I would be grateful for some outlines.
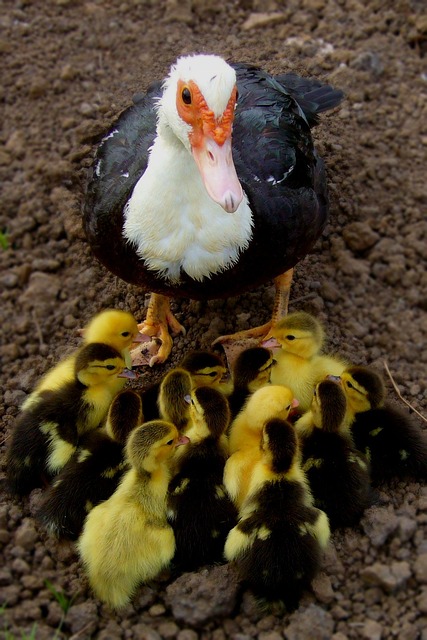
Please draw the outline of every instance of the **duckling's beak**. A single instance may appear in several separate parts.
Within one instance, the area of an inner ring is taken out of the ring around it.
[[[152,337],[138,332],[138,333],[133,336],[132,343],[135,343],[148,342],[153,339],[152,338]]]
[[[261,342],[261,346],[265,348],[270,349],[273,353],[279,351],[281,348],[281,346],[277,339],[273,337],[272,337],[267,340]]]
[[[329,375],[325,378],[338,384],[341,384],[341,378],[342,377],[333,375]]]
[[[292,400],[291,407],[294,408],[298,407],[300,403],[299,402],[297,398],[295,398]]]
[[[190,443],[190,439],[186,436],[182,435],[178,440],[175,445],[175,447],[180,447],[178,446],[184,445]]]
[[[116,377],[131,379],[137,379],[140,375],[135,371],[131,369],[126,368]]]

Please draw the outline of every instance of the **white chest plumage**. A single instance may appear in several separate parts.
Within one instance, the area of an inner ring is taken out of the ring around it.
[[[153,145],[147,169],[136,185],[125,209],[124,237],[133,244],[138,255],[146,261],[149,269],[157,272],[170,281],[179,281],[182,271],[199,281],[232,266],[238,259],[239,255],[248,245],[252,235],[252,216],[246,195],[235,213],[228,213],[210,198],[202,182],[199,172],[190,152],[182,145],[170,145],[158,137]]]

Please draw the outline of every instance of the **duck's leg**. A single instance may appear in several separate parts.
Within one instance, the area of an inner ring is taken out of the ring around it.
[[[270,338],[273,326],[288,313],[288,308],[290,293],[294,270],[290,269],[274,279],[275,291],[275,296],[272,314],[270,321],[260,326],[237,332],[233,334],[218,337],[213,343],[222,345],[226,354],[227,360],[230,365],[242,350],[260,343]]]
[[[163,363],[168,357],[171,351],[173,342],[169,330],[169,328],[174,336],[180,333],[186,334],[185,328],[180,324],[172,313],[170,307],[170,301],[168,297],[157,293],[151,293],[146,316],[145,321],[137,326],[141,334],[149,336],[152,339],[137,346],[131,353],[133,366],[150,364],[148,365],[152,366],[157,363]]]

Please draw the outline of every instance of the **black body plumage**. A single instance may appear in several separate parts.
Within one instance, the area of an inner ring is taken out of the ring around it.
[[[10,446],[8,450],[6,475],[7,485],[12,493],[23,495],[27,494],[34,488],[44,486],[54,475],[48,470],[49,444],[52,436],[41,429],[46,423],[55,425],[55,437],[69,444],[73,447],[77,447],[78,441],[78,434],[76,424],[78,420],[84,421],[91,407],[81,398],[87,388],[77,380],[73,380],[64,385],[61,389],[53,391],[47,390],[41,392],[37,401],[18,416],[14,429]]]
[[[338,105],[343,93],[319,82],[286,74],[276,77],[250,65],[235,64],[239,96],[233,127],[233,157],[239,179],[248,198],[253,215],[254,231],[248,247],[243,251],[234,265],[199,281],[182,272],[180,282],[171,282],[149,269],[130,244],[123,240],[124,208],[138,180],[146,169],[149,150],[156,136],[156,117],[155,104],[162,92],[161,83],[153,84],[143,97],[139,97],[135,104],[122,113],[111,129],[114,135],[106,135],[98,150],[88,185],[84,213],[84,228],[94,254],[111,271],[124,280],[164,295],[208,299],[235,295],[264,283],[292,268],[308,253],[324,229],[327,220],[328,202],[324,164],[314,149],[310,129],[317,121],[317,114]]]
[[[358,523],[365,509],[370,505],[371,499],[369,464],[365,456],[354,448],[350,440],[338,432],[329,432],[315,427],[307,438],[302,438],[302,452],[303,468],[308,479],[316,507],[323,510],[328,516],[331,528],[354,526]]]
[[[351,430],[355,445],[361,452],[365,453],[370,461],[372,482],[376,484],[395,476],[400,477],[413,477],[424,480],[427,478],[427,433],[418,426],[412,416],[390,403],[386,403],[383,407],[356,414],[355,419],[351,426]]]
[[[85,518],[91,509],[102,501],[108,499],[114,492],[127,466],[124,460],[123,445],[113,440],[105,433],[98,431],[93,431],[81,437],[77,451],[61,471],[52,484],[47,490],[42,503],[36,514],[36,518],[44,525],[51,534],[59,538],[65,538],[76,540],[82,531]]]
[[[88,512],[100,502],[108,499],[115,491],[123,474],[129,466],[125,459],[124,448],[128,434],[142,423],[142,404],[139,395],[131,390],[124,390],[115,397],[110,407],[108,416],[109,430],[113,437],[100,430],[95,430],[81,436],[75,453],[64,467],[46,492],[42,503],[36,514],[37,519],[47,528],[49,532],[59,538],[77,539],[81,532]]]
[[[250,498],[251,515],[239,521],[237,528],[253,539],[252,544],[236,558],[239,574],[243,582],[252,589],[255,595],[271,601],[282,600],[289,609],[296,607],[302,592],[310,583],[319,568],[321,556],[321,548],[315,536],[310,530],[316,522],[320,513],[317,509],[306,504],[305,490],[299,482],[284,480],[275,480],[264,484],[260,490]]]
[[[227,454],[220,446],[217,438],[208,437],[197,443],[187,445],[179,464],[179,473],[169,482],[168,519],[175,533],[176,549],[173,564],[181,570],[192,571],[203,565],[222,561],[225,540],[229,531],[236,524],[237,511],[226,493],[223,483],[223,473]]]

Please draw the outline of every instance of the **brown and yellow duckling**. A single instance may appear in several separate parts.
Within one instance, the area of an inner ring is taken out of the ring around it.
[[[25,402],[16,422],[7,456],[7,486],[14,493],[22,495],[29,493],[32,489],[43,485],[60,471],[76,451],[79,439],[82,435],[100,426],[105,418],[112,400],[125,384],[125,378],[133,375],[131,371],[126,369],[124,360],[118,351],[108,345],[101,343],[90,343],[79,350],[75,358],[73,379],[69,380],[64,368],[62,382],[57,376],[55,388],[34,391]]]
[[[77,539],[83,528],[84,521],[88,513],[94,506],[107,499],[114,493],[123,474],[128,467],[124,457],[124,447],[129,433],[143,422],[141,397],[135,392],[129,389],[117,394],[109,408],[106,427],[83,434],[79,440],[78,448],[48,489],[42,504],[35,516],[51,534],[59,538]]]
[[[316,386],[310,411],[305,414],[296,422],[295,427],[301,443],[303,469],[310,484],[315,506],[325,511],[328,516],[331,528],[356,525],[371,501],[369,464],[365,456],[354,447],[349,430],[345,427],[346,397],[339,384],[327,379]]]
[[[312,315],[302,311],[290,313],[276,324],[271,333],[280,348],[274,350],[274,357],[277,362],[271,373],[271,384],[281,384],[291,389],[299,402],[299,410],[302,414],[310,408],[315,386],[328,375],[340,375],[348,364],[337,357],[321,353],[325,337],[324,329],[319,321]],[[266,345],[272,347],[274,342],[270,341]]]
[[[294,428],[288,422],[277,418],[268,421],[262,430],[261,447],[261,457],[252,470],[248,494],[240,510],[238,523],[229,533],[225,546],[225,557],[236,564],[241,580],[252,589],[255,595],[269,601],[283,601],[288,608],[295,607],[304,588],[308,586],[319,568],[322,552],[328,544],[330,533],[327,515],[312,505],[312,499],[304,473],[301,468],[297,437]]]
[[[132,314],[123,310],[109,309],[96,314],[81,331],[84,346],[93,343],[104,343],[114,348],[120,353],[126,364],[127,368],[132,369],[130,353],[130,347],[132,343],[144,340],[144,336],[139,333],[137,323]],[[46,373],[37,386],[34,391],[39,392],[46,390],[51,390],[63,385],[66,380],[72,380],[74,376],[75,362],[78,349],[74,353],[62,360],[53,368]]]
[[[191,387],[206,386],[211,386],[226,393],[230,391],[230,387],[229,383],[226,379],[227,370],[220,357],[216,354],[208,351],[199,350],[197,351],[191,351],[184,357],[177,369],[183,369],[189,373],[191,377]],[[159,396],[160,386],[164,377],[162,379],[144,389],[140,392],[142,397],[144,414],[146,421],[163,417],[159,409]],[[184,396],[180,396],[180,400]],[[174,420],[170,420],[175,424]]]
[[[193,390],[191,394],[190,415],[190,426],[186,432],[191,443],[178,452],[176,467],[177,473],[170,482],[168,504],[168,519],[173,528],[176,541],[176,549],[174,563],[179,570],[192,571],[203,565],[221,561],[226,536],[236,522],[237,512],[223,486],[223,472],[228,453],[228,443],[225,434],[229,421],[230,414],[227,400],[223,394],[215,389],[203,386]]]
[[[175,540],[173,531],[166,518],[167,492],[170,476],[169,464],[175,453],[177,446],[188,442],[188,438],[181,436],[174,425],[165,421],[158,420],[145,423],[131,433],[126,446],[127,459],[131,468],[123,477],[117,489],[111,497],[91,510],[86,519],[83,531],[78,543],[79,552],[86,569],[91,587],[99,598],[113,608],[121,608],[127,604],[140,584],[154,579],[171,561],[175,552]]]
[[[371,479],[374,484],[395,476],[408,476],[423,479],[427,479],[427,434],[416,423],[413,417],[385,399],[385,388],[381,376],[368,367],[354,366],[346,369],[341,376],[341,384],[347,399],[349,409],[346,420],[350,427],[355,446],[369,458],[371,469]]]

